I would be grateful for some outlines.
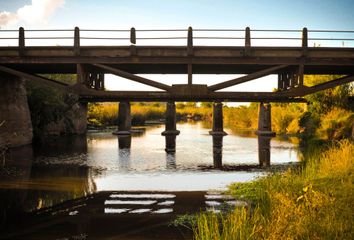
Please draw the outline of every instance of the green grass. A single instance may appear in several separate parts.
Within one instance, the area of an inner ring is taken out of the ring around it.
[[[301,168],[291,169],[284,173],[276,173],[249,183],[234,183],[229,190],[236,198],[245,200],[249,203],[247,207],[236,208],[233,212],[222,215],[210,213],[202,213],[198,215],[194,229],[195,239],[353,239],[354,211],[354,193],[353,189],[354,177],[354,144],[346,139],[330,146],[322,146],[322,151],[316,151],[305,159]]]

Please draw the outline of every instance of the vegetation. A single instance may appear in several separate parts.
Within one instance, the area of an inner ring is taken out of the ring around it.
[[[40,139],[44,134],[44,127],[53,122],[56,122],[60,120],[64,117],[65,118],[65,113],[72,108],[72,106],[78,102],[78,97],[72,94],[65,93],[59,90],[49,87],[43,85],[37,82],[28,80],[26,82],[27,98],[29,106],[30,111],[33,130],[34,138],[36,140]],[[75,81],[75,75],[56,74],[58,75],[53,75],[45,75],[45,77],[55,79],[67,83],[71,83]],[[70,125],[71,123],[69,119],[64,119],[66,120],[66,124]]]
[[[345,139],[330,146],[325,146],[306,157],[301,168],[289,170],[283,174],[277,173],[250,183],[238,183],[230,186],[230,193],[237,198],[248,202],[248,207],[239,207],[225,215],[210,213],[201,213],[197,218],[194,233],[196,239],[353,239],[354,214],[353,210],[354,194],[353,188],[354,178],[354,144]]]

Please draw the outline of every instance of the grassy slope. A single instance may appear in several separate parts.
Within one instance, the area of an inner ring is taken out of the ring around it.
[[[354,143],[344,140],[323,151],[318,151],[307,157],[301,169],[290,170],[283,174],[279,173],[248,183],[230,185],[230,191],[237,198],[249,201],[249,207],[236,209],[232,212],[223,216],[210,213],[201,213],[197,218],[197,224],[194,230],[196,239],[353,239],[354,213],[354,193],[353,189],[354,177]]]

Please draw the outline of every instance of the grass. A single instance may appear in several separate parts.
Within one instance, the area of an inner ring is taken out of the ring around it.
[[[321,150],[315,151],[303,161],[303,165],[296,169],[291,169],[284,173],[276,173],[249,183],[234,183],[229,190],[236,198],[248,201],[248,207],[236,208],[233,212],[226,214],[202,213],[198,215],[194,229],[194,235],[196,239],[353,239],[354,213],[354,193],[353,189],[354,177],[354,144],[346,139],[329,146],[322,146]]]

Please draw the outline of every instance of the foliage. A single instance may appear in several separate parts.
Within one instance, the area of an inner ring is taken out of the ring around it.
[[[53,88],[48,87],[33,81],[27,81],[26,87],[27,89],[27,98],[29,106],[30,111],[33,130],[34,138],[37,139],[44,135],[43,131],[44,127],[52,122],[56,122],[65,117],[65,113],[78,101],[78,96],[62,92]],[[70,124],[70,122],[67,123]]]
[[[353,189],[354,177],[354,154],[354,144],[347,140],[343,140],[329,147],[324,146],[307,158],[302,168],[290,170],[282,174],[274,174],[250,183],[235,184],[230,187],[230,191],[237,198],[246,199],[250,202],[248,207],[238,208],[234,212],[223,215],[219,215],[211,213],[201,213],[197,218],[197,223],[194,228],[195,239],[353,239],[354,215],[353,211],[354,193]]]

